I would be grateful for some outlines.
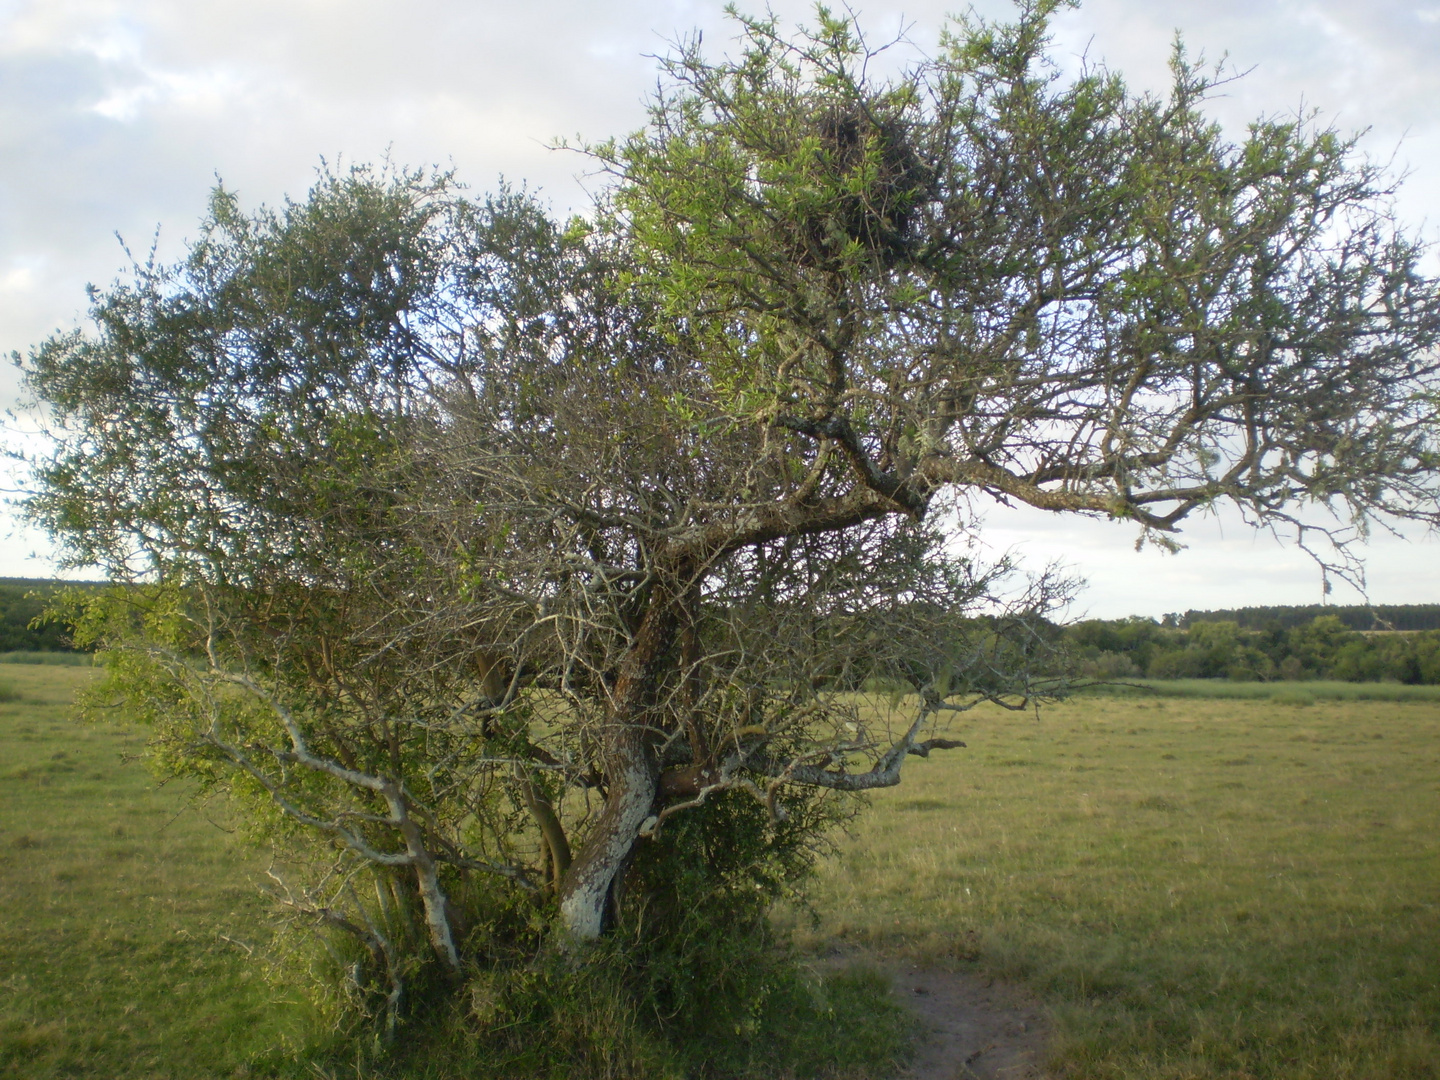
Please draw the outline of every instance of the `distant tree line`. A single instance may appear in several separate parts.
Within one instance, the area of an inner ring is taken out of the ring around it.
[[[1440,603],[1365,607],[1279,606],[1173,613],[1159,621],[1139,616],[1115,620],[1089,620],[1040,632],[1038,636],[1067,644],[1081,675],[1094,678],[1227,678],[1239,680],[1336,679],[1346,681],[1394,681],[1411,684],[1440,684]],[[0,578],[0,651],[74,652],[69,626],[57,621],[37,621],[62,583],[41,579]],[[864,671],[829,672],[831,685],[858,685]],[[1006,638],[1006,634],[982,619],[975,621],[976,643],[982,638]]]
[[[1172,616],[1161,622],[1142,617],[1114,620],[1086,620],[1062,630],[1083,675],[1110,680],[1144,676],[1152,678],[1227,678],[1235,680],[1281,680],[1332,679],[1355,682],[1392,681],[1410,684],[1440,684],[1440,630],[1353,630],[1340,612],[1365,609],[1337,609],[1299,623],[1284,618],[1304,609],[1247,609],[1246,614],[1273,610],[1277,616],[1249,626],[1237,619],[1192,618],[1200,613],[1187,613],[1188,627]],[[1415,605],[1416,610],[1440,608]]]
[[[1440,630],[1440,604],[1412,604],[1408,605],[1339,606],[1321,605],[1250,607],[1231,610],[1188,611],[1181,615],[1167,615],[1162,624],[1188,629],[1201,622],[1235,622],[1241,629],[1252,630],[1269,629],[1276,624],[1285,629],[1303,626],[1322,616],[1333,616],[1349,629],[1357,631],[1388,630],[1407,631]]]
[[[74,584],[41,579],[0,578],[0,652],[32,651],[37,652],[54,652],[75,651],[69,626],[57,621],[38,622],[57,590]]]

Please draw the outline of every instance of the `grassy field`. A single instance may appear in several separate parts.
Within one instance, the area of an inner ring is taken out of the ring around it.
[[[93,656],[88,653],[53,651],[8,651],[0,653],[0,664],[39,665],[51,665],[89,667],[93,666]]]
[[[241,851],[174,787],[157,789],[136,755],[140,738],[117,730],[80,726],[70,719],[69,699],[94,670],[82,667],[13,665],[0,680],[0,831],[0,1076],[34,1078],[194,1078],[246,1076],[248,1061],[279,1045],[297,1029],[298,1009],[277,1004],[254,965],[245,963],[245,948],[264,934],[263,906],[250,880],[263,870],[255,851]]]
[[[1267,682],[1206,679],[1186,679],[1164,680],[1138,679],[1120,683],[1093,687],[1082,692],[1082,696],[1195,698],[1210,700],[1258,700],[1284,704],[1312,704],[1318,701],[1440,702],[1440,685],[1411,685],[1384,682],[1362,683],[1324,680]]]
[[[1033,718],[978,710],[964,725],[970,748],[912,760],[903,787],[880,794],[818,883],[818,927],[785,913],[809,947],[841,940],[931,963],[989,972],[1027,985],[1056,1019],[1056,1070],[1072,1078],[1440,1078],[1440,702],[1329,700],[1322,694],[1281,700],[1087,696]],[[264,938],[264,906],[252,884],[264,865],[214,826],[173,787],[156,790],[140,762],[136,735],[71,722],[64,702],[92,672],[86,668],[14,665],[0,673],[0,1077],[206,1078],[269,1074],[267,1055],[305,1031],[300,1007],[277,1000],[243,950]]]
[[[840,939],[915,958],[987,971],[1023,983],[1051,1008],[1058,1030],[1056,1069],[1073,1078],[1372,1078],[1440,1076],[1440,704],[1422,702],[1226,700],[1090,697],[1048,710],[1038,719],[978,710],[963,733],[970,748],[911,763],[903,786],[882,793],[824,875],[817,900],[822,923],[799,931],[813,945]]]

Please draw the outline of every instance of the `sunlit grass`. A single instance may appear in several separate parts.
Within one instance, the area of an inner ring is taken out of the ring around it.
[[[142,744],[138,734],[79,725],[70,717],[69,698],[94,672],[82,667],[16,665],[4,677],[18,699],[0,705],[0,1075],[31,1078],[194,1078],[248,1075],[247,1061],[280,1045],[295,1028],[296,1008],[280,1005],[245,952],[264,938],[263,903],[250,881],[260,870],[255,852],[240,850],[174,787],[158,789],[142,764],[133,759]]]
[[[1059,1030],[1055,1064],[1072,1077],[1238,1078],[1245,1077],[1435,1077],[1440,1072],[1440,706],[1428,703],[1086,698],[1045,711],[1039,719],[981,710],[963,726],[969,748],[910,762],[903,786],[881,793],[820,880],[818,929],[796,920],[802,939],[813,945],[838,938],[928,961],[972,967],[1023,982],[1051,1006]]]

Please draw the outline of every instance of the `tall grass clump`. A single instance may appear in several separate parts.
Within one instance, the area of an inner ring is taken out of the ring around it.
[[[891,1072],[903,1058],[909,1035],[906,1017],[890,998],[887,979],[860,969],[813,977],[771,925],[767,912],[779,898],[803,902],[801,887],[814,868],[816,829],[835,813],[825,800],[794,798],[778,823],[749,795],[727,793],[673,820],[638,852],[612,905],[610,930],[599,943],[577,946],[555,937],[547,912],[506,903],[504,893],[456,895],[468,911],[467,953],[480,958],[464,973],[459,990],[438,971],[407,971],[402,1019],[387,1009],[383,987],[362,977],[366,960],[352,935],[328,935],[308,953],[294,949],[285,982],[295,985],[296,964],[309,963],[313,994],[332,1027],[329,1047],[309,1067],[321,1070],[360,1060],[377,1075],[615,1080],[866,1076]]]

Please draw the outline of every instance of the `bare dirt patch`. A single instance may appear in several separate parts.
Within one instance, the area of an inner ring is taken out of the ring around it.
[[[1043,1068],[1050,1037],[1050,1026],[1041,1007],[1023,991],[983,976],[883,963],[880,968],[891,975],[894,995],[919,1016],[927,1034],[909,1068],[901,1075],[908,1080],[1043,1080],[1051,1075]]]
[[[1025,992],[981,975],[889,963],[879,968],[890,975],[896,997],[919,1017],[926,1032],[910,1067],[900,1075],[907,1080],[1044,1080],[1051,1075],[1044,1069],[1045,1051],[1050,1043],[1050,1026],[1042,1008]]]
[[[895,1080],[1053,1080],[1054,1074],[1044,1068],[1053,1030],[1043,1007],[1022,989],[983,975],[923,966],[833,942],[817,966],[831,969],[861,965],[888,975],[895,1001],[918,1017],[921,1034],[914,1058]]]

